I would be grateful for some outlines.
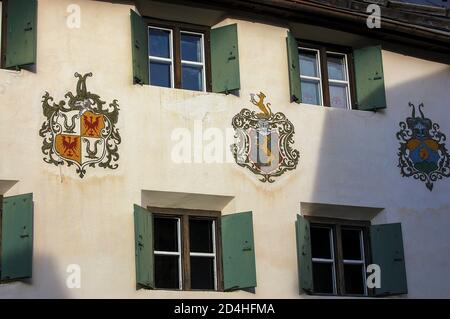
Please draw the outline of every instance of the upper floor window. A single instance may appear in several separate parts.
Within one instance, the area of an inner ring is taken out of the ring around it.
[[[353,70],[351,60],[351,54],[350,50],[330,48],[314,45],[305,47],[302,43],[299,49],[299,55],[301,84],[302,102],[315,105],[322,105],[346,109],[352,109],[354,89],[353,88]]]
[[[209,78],[209,28],[205,27],[165,22],[155,21],[151,20],[148,27],[149,59],[149,81],[150,85],[172,88],[179,88],[197,91],[210,91]]]

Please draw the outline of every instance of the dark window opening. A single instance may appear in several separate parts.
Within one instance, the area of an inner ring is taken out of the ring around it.
[[[345,221],[334,222],[313,220],[311,224],[310,232],[311,236],[311,249],[313,277],[313,292],[317,294],[345,295],[364,296],[368,294],[366,283],[366,265],[368,264],[366,253],[368,251],[367,234],[368,227],[363,223],[353,222],[349,222],[349,226]]]
[[[218,224],[220,213],[214,212],[151,208],[158,214],[154,216],[154,244],[155,266],[155,286],[159,289],[204,290],[220,290],[222,286],[221,275],[220,254],[218,242],[219,230]]]

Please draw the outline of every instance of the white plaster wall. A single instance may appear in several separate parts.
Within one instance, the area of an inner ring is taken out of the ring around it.
[[[443,132],[450,136],[449,100],[450,66],[383,51],[388,109],[377,113],[344,110],[289,103],[287,64],[285,38],[287,29],[240,20],[227,19],[219,24],[238,23],[241,82],[240,97],[153,87],[132,86],[129,6],[83,0],[38,0],[38,54],[37,73],[0,70],[0,180],[19,180],[5,195],[33,192],[35,205],[33,277],[31,281],[0,285],[0,298],[29,297],[220,298],[298,298],[298,286],[294,222],[302,202],[311,202],[386,208],[373,220],[378,223],[402,222],[410,297],[450,297],[450,234],[450,178],[436,182],[433,192],[428,191],[423,183],[401,177],[397,164],[397,124],[411,114],[407,102],[425,103],[425,114],[439,123]],[[141,190],[154,190],[232,196],[233,200],[225,207],[224,213],[253,210],[258,285],[255,295],[244,292],[184,292],[135,290],[133,203],[142,203]],[[204,127],[230,128],[232,117],[244,107],[253,109],[248,94],[263,91],[274,112],[284,112],[296,127],[295,144],[301,155],[297,170],[287,173],[272,184],[263,184],[252,174],[234,164],[176,164],[171,161],[171,134],[175,128],[185,127],[193,130],[195,120],[201,120]],[[59,101],[67,91],[75,91],[74,72],[95,74],[87,81],[88,89],[108,102],[117,99],[120,105],[119,128],[122,138],[119,167],[115,171],[89,168],[84,179],[78,178],[73,167],[56,167],[44,163],[38,132],[44,120],[40,99],[46,90]],[[66,289],[66,267],[74,262],[82,268],[82,288]],[[73,2],[82,8],[82,24],[80,29],[66,28],[67,6]]]

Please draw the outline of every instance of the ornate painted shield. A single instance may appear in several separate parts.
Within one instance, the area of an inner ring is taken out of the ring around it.
[[[407,118],[405,122],[400,122],[401,131],[397,132],[397,137],[400,142],[399,155],[399,165],[402,177],[413,177],[422,181],[430,191],[433,189],[433,183],[439,179],[450,176],[450,157],[444,143],[446,136],[439,131],[439,125],[426,118],[422,110],[423,104],[418,105],[420,116],[416,116],[416,107],[411,103],[408,104],[412,109],[412,116]]]
[[[67,163],[68,166],[75,165],[78,173],[81,178],[86,174],[86,167],[95,167],[98,163],[99,167],[114,169],[118,167],[117,162],[119,158],[117,145],[121,143],[121,139],[118,130],[115,126],[117,122],[119,109],[116,99],[106,108],[104,103],[99,96],[88,92],[86,86],[86,79],[93,74],[89,73],[82,76],[76,72],[74,77],[78,77],[77,92],[75,96],[70,91],[64,96],[70,100],[66,102],[52,103],[53,99],[47,91],[43,98],[43,111],[46,119],[39,133],[44,138],[42,150],[45,155],[44,161],[51,164],[60,165]]]
[[[255,101],[255,95],[251,94],[251,102],[259,108],[262,112],[256,113],[245,108],[238,114],[233,117],[232,124],[235,131],[236,142],[231,147],[236,163],[240,166],[245,167],[254,173],[262,176],[259,181],[273,183],[275,177],[280,176],[286,171],[295,169],[298,163],[299,157],[299,152],[291,147],[294,142],[293,137],[295,133],[293,124],[289,121],[283,113],[279,112],[274,114],[271,110],[270,103],[264,103],[265,95],[261,91],[258,95],[259,101]]]

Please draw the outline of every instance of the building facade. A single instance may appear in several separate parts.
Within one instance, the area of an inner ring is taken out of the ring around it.
[[[427,14],[440,21],[427,28],[409,12],[410,23],[402,21],[403,9],[382,6],[381,29],[366,27],[367,13],[360,14],[355,0],[353,9],[330,7],[327,1],[262,1],[251,6],[244,1],[218,1],[210,5],[202,1],[176,1],[2,0],[2,68],[0,72],[0,193],[2,197],[0,298],[314,298],[318,296],[397,296],[405,298],[450,297],[450,162],[445,139],[450,133],[449,10]],[[370,274],[381,274],[380,287],[372,289],[365,284]]]

